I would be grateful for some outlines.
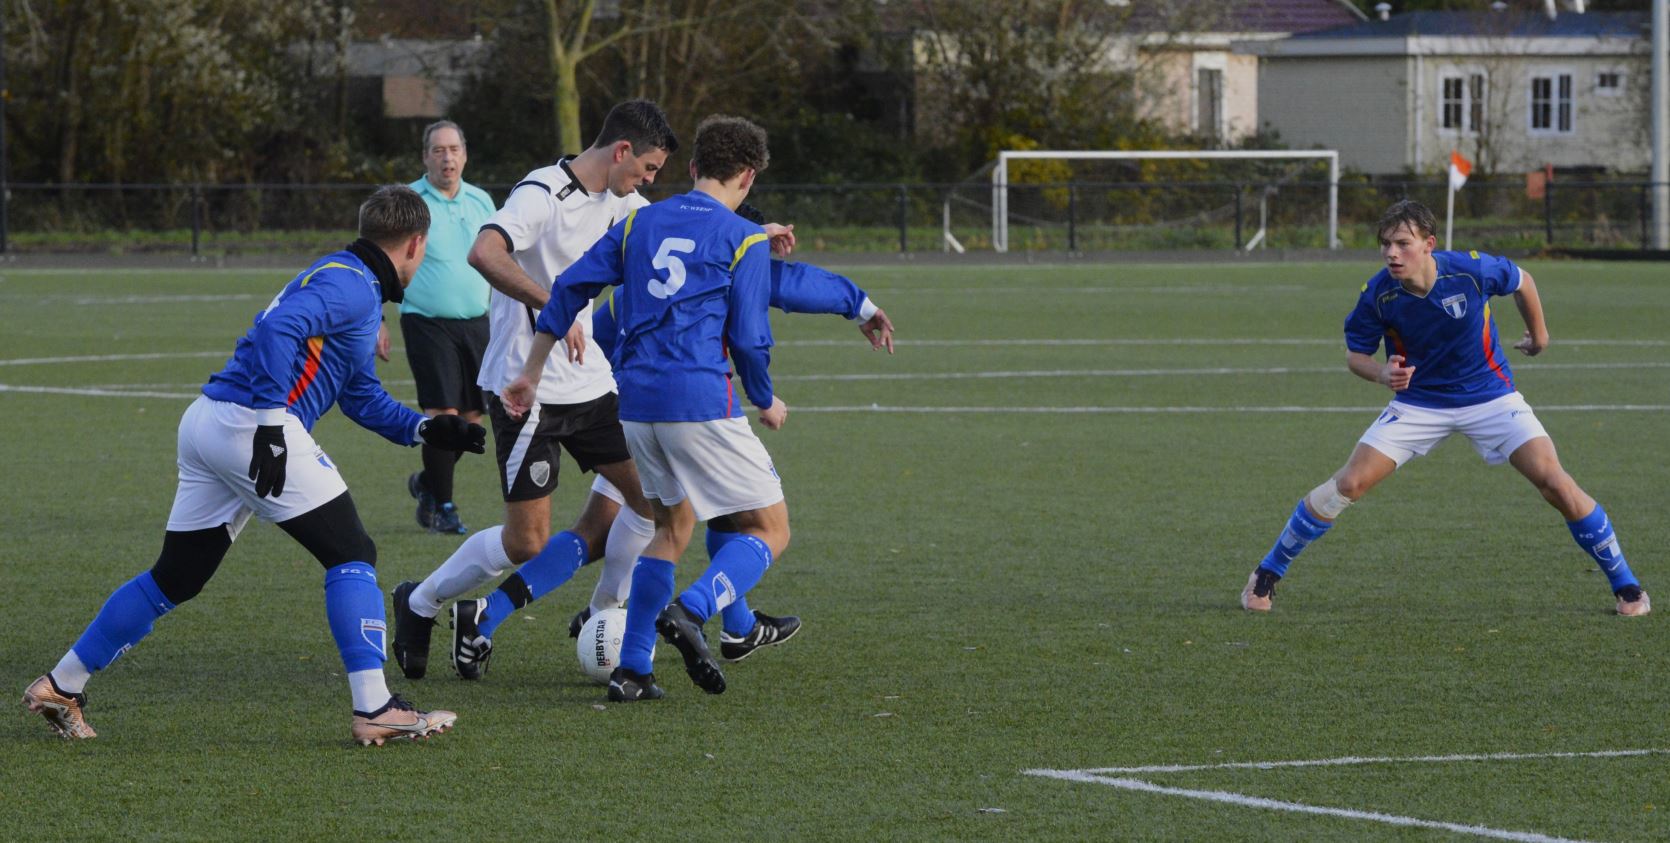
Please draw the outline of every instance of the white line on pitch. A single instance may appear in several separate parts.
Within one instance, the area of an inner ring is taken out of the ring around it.
[[[1299,413],[1379,413],[1385,405],[1365,406],[1223,406],[1219,407],[1199,406],[962,406],[887,406],[873,404],[848,406],[792,406],[791,411],[806,413],[912,413],[935,414],[1276,414]],[[1670,412],[1670,405],[1540,405],[1535,408],[1538,412]]]
[[[202,393],[180,393],[153,391],[113,390],[90,388],[35,386],[27,386],[0,384],[0,393],[12,392],[20,393],[70,395],[101,397],[143,397],[169,399],[193,399]]]
[[[1344,350],[1343,340],[1326,338],[1015,338],[1009,339],[897,339],[894,344],[901,347],[1044,347],[1107,346],[1323,346]],[[1561,346],[1644,347],[1670,347],[1670,340],[1586,339],[1559,339],[1555,344]],[[862,342],[856,339],[812,339],[778,341],[777,346],[812,347],[858,345]]]
[[[230,356],[229,350],[215,351],[138,353],[127,354],[86,355],[55,357],[0,359],[0,366],[7,366],[93,362],[107,362],[191,358],[219,357],[224,358]]]
[[[1670,749],[1635,749],[1625,750],[1583,752],[1519,753],[1460,754],[1435,756],[1395,757],[1360,757],[1350,756],[1337,758],[1264,762],[1238,762],[1192,765],[1162,765],[1096,768],[1087,769],[1079,772],[1102,774],[1162,773],[1238,769],[1265,769],[1405,763],[1445,763],[1456,762],[1633,757],[1670,754]]]
[[[1029,770],[1026,774],[1079,782],[1103,784],[1123,789],[1257,808],[1376,822],[1397,826],[1443,830],[1461,834],[1526,843],[1582,843],[1571,839],[1530,832],[1515,831],[1482,826],[1438,821],[1376,812],[1324,807],[1251,796],[1226,791],[1198,790],[1168,787],[1136,779],[1104,777],[1081,771]]]
[[[1242,367],[1028,370],[1002,371],[873,373],[774,375],[774,381],[869,381],[1040,378],[1083,378],[1302,374],[1339,374],[1345,371],[1342,365],[1307,367]],[[1584,363],[1520,364],[1517,368],[1522,371],[1549,370],[1650,369],[1670,368],[1670,362],[1619,362],[1615,363]]]

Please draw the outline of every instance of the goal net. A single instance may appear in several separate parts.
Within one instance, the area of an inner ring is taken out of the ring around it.
[[[946,249],[989,245],[996,252],[1042,248],[1082,251],[1124,249],[1221,248],[1247,249],[1275,245],[1292,248],[1338,248],[1339,167],[1337,151],[1229,150],[1064,151],[1004,150],[990,166],[989,186],[982,186],[984,173],[949,193],[942,214]]]

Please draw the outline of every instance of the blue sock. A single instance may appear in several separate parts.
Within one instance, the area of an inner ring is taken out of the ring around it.
[[[1284,576],[1289,565],[1302,550],[1329,530],[1333,524],[1315,517],[1309,511],[1305,501],[1301,499],[1276,542],[1261,562],[1260,567],[1274,573],[1278,576]]]
[[[1580,520],[1567,522],[1567,526],[1578,545],[1593,558],[1607,577],[1614,592],[1629,586],[1640,585],[1628,566],[1610,521],[1604,509],[1597,503],[1591,514]]]
[[[564,531],[552,537],[540,552],[521,566],[489,596],[485,617],[478,626],[481,635],[491,638],[500,624],[516,611],[556,589],[571,578],[587,560],[588,550],[587,541],[571,531]]]
[[[753,613],[743,595],[738,595],[735,601],[721,610],[722,628],[724,632],[737,637],[742,637],[751,632],[755,621]],[[716,558],[720,549],[724,544],[740,535],[739,533],[715,530],[710,525],[706,534],[706,548],[710,560]]]
[[[674,562],[640,555],[632,576],[632,585],[627,604],[626,630],[623,636],[619,662],[621,666],[640,674],[650,674],[653,668],[652,653],[656,636],[655,621],[670,600],[674,587]]]
[[[130,580],[111,594],[91,623],[72,647],[78,658],[91,672],[103,669],[150,633],[156,620],[175,607],[160,591],[149,570]]]
[[[704,623],[723,605],[730,605],[754,586],[772,562],[771,551],[764,541],[755,536],[743,534],[726,543],[713,558],[709,566],[697,580],[679,596],[680,602]]]
[[[381,669],[386,658],[386,627],[383,596],[377,584],[375,569],[371,565],[351,561],[326,570],[324,587],[327,619],[347,672]]]

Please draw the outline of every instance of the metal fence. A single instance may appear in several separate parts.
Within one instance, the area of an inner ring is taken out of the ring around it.
[[[351,234],[357,208],[372,187],[364,184],[12,184],[0,224],[0,246],[9,252],[179,253],[194,256],[336,248]],[[1010,183],[1008,190],[1010,251],[1244,250],[1251,248],[1327,248],[1327,180],[1311,178],[1278,182],[1224,181]],[[992,249],[993,193],[989,182],[950,184],[757,185],[750,200],[774,220],[794,223],[804,248],[820,252],[882,252],[979,251]],[[1456,197],[1455,247],[1505,251],[1543,248],[1644,249],[1651,247],[1651,182],[1623,180],[1556,180],[1538,197],[1517,179],[1471,180]],[[1339,237],[1346,248],[1374,248],[1374,224],[1387,205],[1403,197],[1426,201],[1442,217],[1446,186],[1441,180],[1347,179],[1339,185]],[[652,199],[673,195],[689,185],[655,184],[644,191]],[[511,185],[483,185],[499,202]]]

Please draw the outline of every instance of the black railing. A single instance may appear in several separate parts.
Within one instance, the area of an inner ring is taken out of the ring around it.
[[[200,255],[251,252],[314,251],[341,245],[370,186],[363,184],[71,184],[11,183],[0,221],[0,248],[16,252],[156,252]],[[1327,248],[1329,185],[1316,177],[1279,182],[1226,181],[1010,183],[1007,189],[1009,251],[1234,250],[1248,247]],[[984,181],[952,184],[757,185],[750,200],[775,220],[794,223],[804,248],[813,251],[895,252],[992,249],[994,187]],[[1521,178],[1471,181],[1456,196],[1454,246],[1502,251],[1543,248],[1642,249],[1651,248],[1651,182],[1630,180],[1555,180],[1536,196]],[[1339,239],[1346,248],[1374,248],[1373,225],[1388,204],[1405,196],[1427,202],[1443,218],[1446,184],[1439,180],[1356,180],[1341,181],[1337,191]],[[644,190],[651,200],[674,194],[689,186],[657,184]],[[500,202],[511,185],[483,185]]]

